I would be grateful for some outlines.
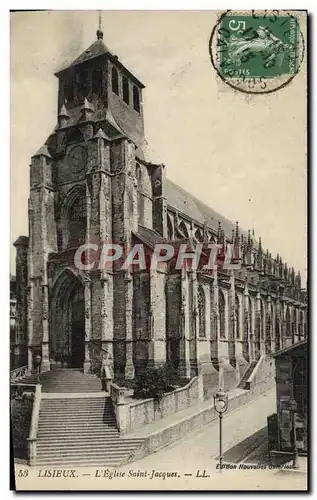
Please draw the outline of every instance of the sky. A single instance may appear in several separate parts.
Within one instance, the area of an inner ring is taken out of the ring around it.
[[[307,272],[306,255],[307,162],[306,139],[306,80],[305,59],[299,73],[288,86],[272,94],[249,95],[233,90],[218,78],[210,61],[208,44],[211,32],[217,20],[216,11],[102,11],[102,23],[105,44],[146,86],[143,92],[145,131],[152,161],[165,163],[167,176],[227,218],[236,221],[245,229],[254,229],[257,237],[261,236],[264,249],[268,248],[274,256],[278,252],[288,264],[301,272],[304,286]],[[30,158],[42,145],[55,127],[57,119],[57,80],[53,73],[73,60],[95,40],[98,21],[98,11],[48,11],[11,13],[11,244],[21,234],[28,234],[27,208]],[[15,273],[15,252],[12,246],[11,259],[11,272]]]

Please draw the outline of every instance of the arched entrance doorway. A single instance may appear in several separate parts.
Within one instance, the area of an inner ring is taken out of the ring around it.
[[[84,289],[80,280],[71,272],[66,270],[59,278],[54,287],[51,304],[51,327],[50,350],[50,356],[52,364],[61,363],[65,366],[79,368],[83,367],[85,356],[85,314]]]

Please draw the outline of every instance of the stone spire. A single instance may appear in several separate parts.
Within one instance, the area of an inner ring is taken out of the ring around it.
[[[258,250],[257,261],[257,265],[260,270],[262,269],[263,265],[263,258],[262,241],[260,236],[259,238]]]
[[[103,33],[101,23],[101,11],[99,11],[99,14],[98,19],[99,17],[98,30],[96,32],[97,40],[103,40]]]
[[[91,118],[95,110],[92,104],[88,101],[86,97],[85,96],[84,102],[80,110],[83,118],[85,121]]]
[[[221,240],[221,234],[222,228],[220,220],[219,222],[218,220],[217,236],[217,240],[219,244]]]
[[[66,108],[64,103],[61,107],[61,108],[58,115],[58,124],[59,128],[62,128],[66,126],[69,119],[70,118]]]

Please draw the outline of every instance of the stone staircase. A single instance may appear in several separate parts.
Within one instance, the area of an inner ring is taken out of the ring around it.
[[[129,461],[145,440],[141,438],[127,439],[120,437],[110,397],[97,397],[92,395],[91,397],[51,398],[45,398],[41,400],[37,439],[37,466],[118,466]]]
[[[115,467],[127,462],[131,459],[144,442],[144,438],[125,438],[121,437],[116,424],[116,420],[111,399],[106,392],[102,391],[100,378],[93,374],[84,374],[81,369],[55,368],[40,375],[40,383],[42,387],[42,393],[37,432],[37,448],[36,465],[49,467],[60,466],[111,466]],[[24,377],[18,383],[28,385],[37,383],[37,374],[33,373]]]
[[[40,377],[40,383],[42,386],[42,392],[49,393],[88,393],[101,391],[101,381],[95,374],[84,374],[81,369],[60,368],[56,368],[41,374]],[[37,383],[37,373],[32,373],[19,381],[19,384],[33,384]]]
[[[258,363],[258,361],[252,361],[248,366],[246,370],[237,387],[243,389],[249,390],[250,388],[249,384],[247,381],[250,376]]]

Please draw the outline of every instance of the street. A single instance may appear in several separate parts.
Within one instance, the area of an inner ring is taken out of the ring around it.
[[[306,490],[307,477],[304,473],[287,470],[271,469],[260,459],[265,455],[266,441],[266,417],[275,412],[275,388],[233,411],[226,413],[223,419],[223,435],[224,469],[220,472],[218,457],[219,453],[218,428],[217,420],[192,433],[171,445],[153,454],[119,468],[76,468],[76,479],[67,478],[67,489],[128,490],[269,490]],[[36,489],[54,489],[65,488],[64,480],[55,478],[53,482],[38,476],[38,469],[29,469],[29,477],[25,480],[17,478],[17,485],[28,489],[27,483]],[[248,464],[255,464],[252,469]]]

